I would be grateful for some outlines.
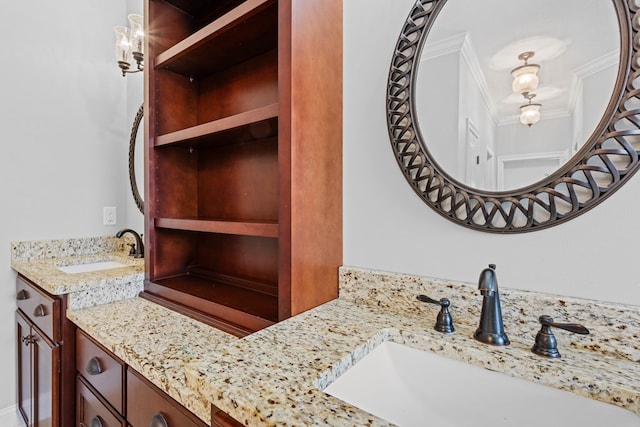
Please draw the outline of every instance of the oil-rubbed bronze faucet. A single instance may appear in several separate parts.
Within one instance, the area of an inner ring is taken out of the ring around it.
[[[541,330],[536,334],[535,343],[532,349],[532,352],[539,355],[551,358],[560,358],[561,356],[557,348],[557,341],[551,329],[551,327],[559,328],[571,332],[584,335],[588,335],[590,332],[587,328],[580,324],[574,323],[556,323],[553,318],[547,315],[543,315],[538,318],[541,325]]]
[[[481,273],[479,279],[478,288],[483,296],[482,310],[479,325],[474,335],[475,340],[488,344],[502,346],[509,345],[510,342],[505,332],[502,317],[498,285],[495,271],[496,265],[490,264],[488,268],[484,269]]]
[[[133,235],[136,241],[136,244],[129,244],[131,247],[129,255],[135,258],[144,258],[144,247],[142,237],[135,231],[131,229],[122,229],[116,233],[116,238],[121,238],[125,233],[129,233]]]

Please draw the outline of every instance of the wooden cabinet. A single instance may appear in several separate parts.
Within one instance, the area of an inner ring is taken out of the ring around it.
[[[208,3],[195,0],[146,0],[147,34],[145,84],[147,167],[145,215],[147,248],[145,290],[141,295],[237,335],[247,334],[337,297],[338,269],[342,261],[342,0],[226,0]]]
[[[77,377],[76,400],[76,427],[104,427],[127,426],[125,419],[125,385],[124,381],[125,373],[125,363],[93,340],[81,330],[76,331],[76,361]]]
[[[192,414],[178,403],[134,371],[128,368],[127,377],[127,419],[132,427],[146,427],[150,426],[159,427],[207,427],[204,423]]]
[[[77,380],[76,418],[78,427],[128,427],[123,418],[113,412],[99,395],[94,393],[84,378],[78,375]]]
[[[125,414],[125,402],[123,390],[125,371],[125,364],[108,351],[88,337],[84,332],[78,330],[76,336],[76,367],[79,375],[102,397],[106,400],[116,413],[121,414]]]
[[[82,331],[77,329],[76,344],[77,387],[76,404],[76,427],[83,427],[207,427],[204,423],[173,399],[128,366],[121,360]]]
[[[66,303],[63,297],[50,295],[22,276],[18,276],[16,284],[18,309],[16,314],[17,362],[17,393],[18,409],[27,427],[61,427],[73,425],[73,398],[75,387],[72,368],[70,369],[73,359],[74,339],[67,343],[65,339],[72,333],[73,327],[62,315]]]
[[[243,425],[223,411],[218,408],[214,405],[212,405],[212,413],[211,417],[212,425],[211,427],[242,427]]]

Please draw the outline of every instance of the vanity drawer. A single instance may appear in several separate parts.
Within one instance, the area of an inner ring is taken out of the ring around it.
[[[171,427],[207,427],[204,423],[165,393],[149,382],[132,369],[128,369],[127,376],[127,419],[132,427],[164,426]],[[166,424],[160,421],[165,420]]]
[[[124,414],[123,380],[125,369],[124,363],[117,359],[110,353],[103,348],[82,331],[78,329],[76,333],[76,368],[79,374],[90,384],[120,413]]]
[[[49,295],[34,284],[30,282],[22,276],[18,276],[16,280],[16,296],[18,308],[24,312],[31,321],[53,341],[57,342],[61,341],[61,319],[60,298]]]
[[[91,390],[84,382],[85,381],[78,375],[76,385],[76,392],[77,396],[76,401],[76,418],[78,427],[91,427],[97,425],[103,427],[125,427],[126,423],[123,418],[112,413]]]

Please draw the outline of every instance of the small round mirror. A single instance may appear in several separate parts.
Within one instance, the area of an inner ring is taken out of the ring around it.
[[[143,123],[144,109],[144,105],[141,105],[134,119],[131,132],[129,144],[129,159],[128,163],[129,169],[129,177],[133,198],[140,212],[144,214],[144,200],[142,195],[138,186],[138,182],[144,182],[144,147],[142,143],[144,138],[144,127]]]

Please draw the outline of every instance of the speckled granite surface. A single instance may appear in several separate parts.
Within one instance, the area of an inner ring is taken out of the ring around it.
[[[210,425],[210,405],[197,390],[187,387],[184,368],[186,364],[195,360],[209,360],[219,353],[219,348],[238,339],[233,336],[140,298],[134,298],[79,310],[69,310],[67,314],[68,318],[128,364],[204,421]]]
[[[477,324],[481,297],[472,285],[357,269],[341,268],[340,298],[244,338],[237,339],[138,298],[81,310],[72,310],[67,314],[73,321],[205,421],[209,422],[208,401],[248,426],[387,426],[392,425],[324,393],[322,389],[382,341],[390,340],[511,375],[576,393],[623,407],[640,415],[640,374],[638,354],[639,308],[563,298],[501,289],[506,330],[513,344],[506,347],[490,347],[475,341],[472,336]],[[582,322],[594,333],[582,338],[563,331],[556,332],[562,359],[548,360],[530,352],[538,328],[538,314],[551,314],[558,321]],[[417,293],[425,293],[435,298],[448,297],[452,302],[456,334],[444,335],[431,329],[439,308],[414,300]]]
[[[113,237],[101,237],[43,241],[11,242],[11,265],[14,270],[36,283],[47,292],[56,295],[68,294],[69,307],[75,309],[110,302],[124,298],[130,298],[136,295],[142,290],[144,277],[144,260],[129,257],[127,243],[134,241],[128,235],[120,239]],[[99,261],[115,261],[127,266],[91,272],[67,274],[56,267],[97,262]]]
[[[593,351],[609,356],[640,362],[640,307],[536,293],[505,288],[500,285],[499,266],[496,271],[500,290],[502,311],[506,333],[510,336],[533,343],[536,334],[540,328],[538,319],[541,314],[550,315],[558,323],[580,323],[588,327],[591,335],[583,336],[561,331],[557,332],[560,349],[568,347]],[[417,294],[427,294],[434,299],[447,298],[451,301],[450,310],[456,324],[464,323],[470,327],[475,328],[480,317],[482,297],[477,289],[477,284],[467,284],[402,274],[372,271],[363,269],[343,267],[340,271],[340,298],[359,304],[365,304],[402,314],[422,315],[434,319],[439,307],[426,304],[417,304],[415,300]]]
[[[352,407],[320,391],[382,341],[390,340],[521,378],[544,384],[626,408],[640,415],[640,370],[637,362],[564,346],[566,334],[557,333],[562,359],[550,360],[531,353],[532,338],[520,336],[511,329],[511,346],[491,348],[472,339],[475,328],[464,322],[458,322],[456,334],[442,335],[432,329],[437,310],[417,308],[414,313],[401,314],[373,306],[339,299],[261,331],[224,349],[224,354],[213,361],[201,361],[190,364],[187,369],[188,384],[201,393],[214,404],[248,426],[386,426],[390,424]]]

